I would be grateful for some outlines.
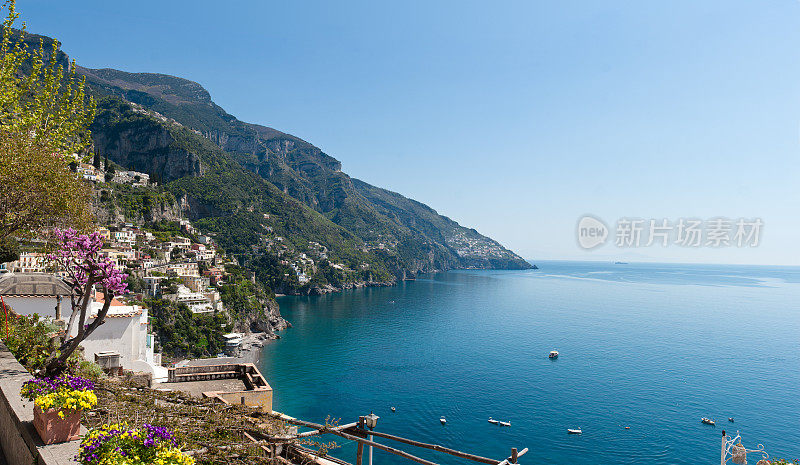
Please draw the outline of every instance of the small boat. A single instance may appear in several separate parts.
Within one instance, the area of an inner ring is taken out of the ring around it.
[[[576,428],[578,429],[567,429],[569,435],[570,434],[582,434],[582,429],[580,428]]]
[[[549,358],[551,359],[555,359],[558,358],[559,354],[560,353],[556,350],[552,350],[549,354]]]
[[[447,421],[446,420],[444,416],[443,415],[440,419],[440,421],[442,425],[446,424]]]
[[[630,429],[630,426],[625,426],[625,429],[628,430]]]
[[[511,422],[509,420],[508,422],[498,421],[498,424],[502,427],[509,427],[511,426]]]
[[[494,419],[491,417],[489,417],[488,422],[494,424],[498,424],[499,422],[499,421]]]
[[[734,422],[734,418],[733,417],[729,417],[728,420],[728,421],[732,423]]]
[[[705,417],[704,417],[702,418],[701,419],[701,423],[711,425],[715,425],[715,421]]]
[[[393,412],[397,411],[396,410],[396,409],[393,405],[391,408],[392,413]]]

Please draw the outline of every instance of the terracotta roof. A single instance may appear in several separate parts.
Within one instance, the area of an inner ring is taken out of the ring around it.
[[[95,295],[95,301],[101,304],[105,302],[104,298],[104,294],[101,292],[96,292]],[[111,302],[111,306],[126,306],[125,304],[121,302],[115,297],[113,297]]]
[[[59,277],[51,274],[43,273],[7,273],[0,276],[0,295],[11,296],[67,296],[72,294],[71,288]]]

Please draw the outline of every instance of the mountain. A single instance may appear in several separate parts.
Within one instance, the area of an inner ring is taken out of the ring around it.
[[[77,67],[78,73],[86,77],[88,92],[98,100],[98,111],[92,130],[94,152],[124,167],[149,173],[161,190],[173,194],[194,224],[217,237],[217,242],[256,272],[258,278],[276,292],[313,292],[364,285],[389,284],[420,272],[464,268],[524,269],[531,265],[495,241],[461,225],[419,202],[352,178],[342,171],[340,162],[307,141],[268,127],[240,121],[213,102],[208,91],[196,82],[168,75]],[[29,34],[26,42],[37,45],[40,38],[48,45],[52,39]],[[68,67],[68,57],[59,50],[58,61]]]
[[[350,177],[342,171],[340,162],[304,140],[271,128],[240,121],[213,102],[208,92],[196,82],[167,75],[144,73],[131,73],[110,69],[78,68],[90,84],[107,95],[114,95],[147,108],[190,128],[216,144],[242,166],[265,179],[287,194],[317,211],[333,222],[351,231],[372,248],[393,247],[411,272],[456,268],[529,268],[529,264],[496,242],[472,229],[465,228],[421,203]]]

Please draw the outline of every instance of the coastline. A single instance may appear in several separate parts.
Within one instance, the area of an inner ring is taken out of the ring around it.
[[[260,358],[261,349],[266,342],[273,340],[280,339],[280,336],[271,336],[266,333],[263,332],[259,333],[254,333],[246,334],[242,339],[239,350],[239,355],[235,359],[241,363],[251,363],[257,366]]]

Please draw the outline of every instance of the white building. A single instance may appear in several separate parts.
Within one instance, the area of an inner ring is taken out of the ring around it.
[[[113,181],[118,183],[131,184],[135,186],[146,186],[149,182],[149,176],[148,174],[131,170],[126,171],[117,171],[114,176]]]
[[[201,244],[193,244],[192,247],[196,255],[196,259],[202,261],[210,261],[214,259],[216,255],[216,251],[214,247],[208,246]]]
[[[94,362],[96,354],[119,354],[119,361],[122,368],[138,372],[148,373],[152,375],[154,380],[167,378],[167,369],[160,366],[161,360],[160,354],[154,354],[154,338],[149,329],[148,314],[147,309],[134,305],[127,305],[114,298],[111,302],[109,310],[103,323],[81,344],[84,349],[84,358]],[[103,294],[97,293],[91,305],[91,313],[86,323],[90,324],[104,305]],[[77,321],[74,327],[70,328],[69,335],[77,334]]]
[[[185,304],[194,313],[209,313],[215,311],[215,306],[206,296],[198,292],[194,292],[184,285],[178,285],[176,294],[169,294],[163,295],[163,298],[172,301]]]
[[[159,293],[160,285],[161,280],[165,279],[165,276],[145,276],[143,279],[145,286],[145,291],[149,296],[154,297]]]
[[[105,320],[81,345],[84,349],[84,359],[95,362],[95,354],[117,354],[121,368],[138,372],[150,373],[154,380],[167,377],[167,369],[160,366],[160,354],[154,353],[154,340],[149,331],[147,309],[134,305],[127,305],[114,298]],[[6,273],[0,277],[0,294],[5,302],[16,314],[27,315],[37,314],[41,317],[52,320],[56,325],[65,329],[71,337],[77,333],[78,320],[74,321],[72,327],[68,328],[71,312],[69,305],[71,290],[61,279],[54,275],[42,273]],[[100,293],[90,305],[90,315],[86,323],[91,323],[104,303]]]
[[[6,269],[10,271],[22,273],[41,273],[45,271],[46,264],[46,258],[45,254],[36,252],[21,252],[17,261],[7,263]]]
[[[136,240],[136,236],[134,232],[129,230],[122,230],[118,231],[114,231],[112,236],[114,242],[122,244],[133,244]]]
[[[171,250],[176,248],[183,251],[187,251],[191,249],[192,243],[190,239],[178,236],[175,241],[172,241],[165,244]]]

